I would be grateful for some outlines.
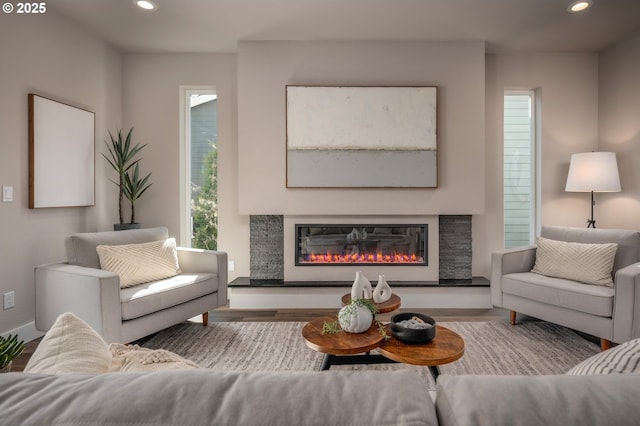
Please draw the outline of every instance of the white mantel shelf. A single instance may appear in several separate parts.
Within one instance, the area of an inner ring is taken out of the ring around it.
[[[352,282],[340,281],[334,281],[324,282],[320,281],[310,282],[301,281],[255,280],[241,277],[232,281],[229,285],[230,308],[239,309],[285,309],[289,308],[322,309],[340,308],[342,295],[348,293]],[[391,289],[402,298],[402,308],[453,308],[484,309],[491,308],[489,281],[482,277],[475,277],[470,282],[448,283],[428,282],[390,282]]]

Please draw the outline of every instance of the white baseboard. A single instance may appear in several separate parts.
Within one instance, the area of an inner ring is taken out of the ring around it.
[[[350,290],[346,288],[316,287],[235,287],[229,289],[230,309],[326,309],[339,308],[341,304],[341,297]],[[488,309],[492,307],[489,287],[401,287],[393,288],[393,291],[401,297],[401,307],[406,308],[449,308]]]
[[[35,322],[33,321],[16,328],[8,331],[1,336],[13,335],[17,334],[21,340],[25,342],[29,342],[43,336],[44,334],[43,332],[39,331],[35,328]]]

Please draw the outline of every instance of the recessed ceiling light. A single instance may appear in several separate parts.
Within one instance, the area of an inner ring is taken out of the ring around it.
[[[137,6],[143,9],[152,11],[158,9],[158,6],[153,2],[149,0],[132,0],[133,3]]]
[[[578,0],[580,1],[575,1],[568,6],[567,11],[571,13],[577,13],[585,10],[591,6],[593,5],[593,0]]]

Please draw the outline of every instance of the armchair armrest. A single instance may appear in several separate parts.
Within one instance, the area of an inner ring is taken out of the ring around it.
[[[201,273],[208,272],[217,274],[219,282],[218,297],[220,304],[227,304],[228,272],[228,256],[226,252],[180,247],[177,248],[179,266],[182,271],[186,273]]]
[[[181,247],[177,247],[178,260],[181,270],[188,273],[199,272],[220,273],[227,270],[227,253],[225,252]]]
[[[640,337],[640,262],[626,266],[618,270],[615,275],[614,280],[614,290],[615,288],[613,319],[613,341],[619,343],[635,338]]]
[[[73,312],[82,318],[108,341],[120,341],[122,315],[121,310],[119,275],[99,269],[90,268],[64,263],[56,263],[37,266],[35,270],[35,297],[36,305],[35,310],[36,328],[41,331],[46,331],[52,326],[58,316],[65,312]]]
[[[530,271],[533,267],[535,263],[536,246],[527,246],[515,248],[499,250],[492,253],[491,274],[491,279],[490,283],[491,291],[491,299],[494,306],[502,307],[502,299],[501,280],[503,275],[513,273]]]

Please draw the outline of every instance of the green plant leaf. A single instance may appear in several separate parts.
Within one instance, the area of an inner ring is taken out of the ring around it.
[[[5,338],[0,336],[0,368],[4,367],[23,352],[25,345],[23,341],[18,339],[18,335],[14,336],[10,335]]]
[[[119,213],[120,223],[124,223],[123,216],[123,208],[122,201],[125,196],[132,204],[132,216],[131,221],[133,224],[135,215],[133,203],[138,198],[144,193],[150,184],[146,186],[146,180],[140,183],[140,188],[132,187],[131,183],[141,180],[138,178],[133,179],[129,178],[131,182],[127,183],[127,173],[138,165],[141,159],[136,157],[147,144],[133,143],[132,136],[134,128],[132,127],[128,132],[126,136],[123,135],[122,129],[118,129],[116,136],[108,130],[109,140],[104,140],[107,147],[107,153],[102,153],[102,155],[108,163],[116,172],[118,176],[118,181],[110,180],[119,187]],[[129,184],[129,188],[124,187]]]
[[[338,321],[330,322],[326,322],[326,320],[323,324],[322,334],[334,334],[338,333],[343,332],[342,328],[340,326]]]

